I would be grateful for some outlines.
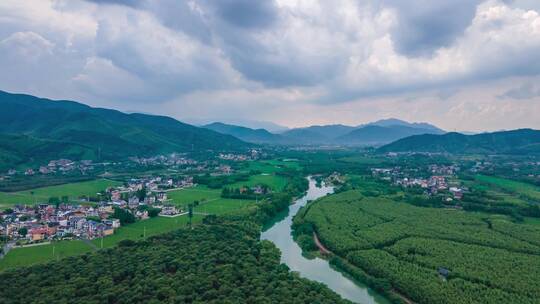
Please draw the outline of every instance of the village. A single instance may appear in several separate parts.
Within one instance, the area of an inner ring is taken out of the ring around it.
[[[144,220],[158,215],[167,216],[176,216],[183,211],[169,202],[166,192],[171,189],[181,189],[195,186],[191,175],[177,180],[155,177],[132,179],[124,185],[108,188],[102,193],[97,193],[98,202],[90,202],[89,198],[80,198],[78,203],[68,202],[67,197],[61,198],[50,198],[47,203],[17,205],[0,212],[0,217],[3,223],[0,227],[0,235],[4,236],[20,245],[27,244],[34,244],[48,240],[79,239],[92,239],[113,234],[121,225],[140,220]]]
[[[424,190],[424,193],[431,196],[440,193],[448,193],[451,195],[445,199],[448,201],[463,199],[463,194],[467,189],[459,184],[456,180],[456,174],[460,171],[460,167],[456,165],[441,165],[433,164],[428,166],[425,171],[415,169],[413,170],[404,170],[399,166],[391,168],[372,168],[371,171],[373,176],[390,182],[395,185],[407,188],[417,187]]]

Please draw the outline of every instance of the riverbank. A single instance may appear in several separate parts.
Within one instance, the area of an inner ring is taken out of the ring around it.
[[[315,200],[333,192],[333,188],[322,185],[322,187],[317,187],[315,179],[309,179],[309,187],[305,195],[294,201],[288,208],[288,212],[279,215],[275,217],[275,221],[269,225],[263,231],[261,235],[261,239],[271,241],[281,252],[281,263],[286,264],[291,271],[295,271],[302,277],[324,284],[342,297],[355,303],[372,304],[386,304],[390,303],[387,299],[348,275],[333,267],[328,260],[317,257],[313,258],[306,258],[303,254],[302,248],[294,241],[292,234],[292,228],[293,218],[303,206],[307,205],[309,201]],[[311,233],[310,239],[314,238]]]

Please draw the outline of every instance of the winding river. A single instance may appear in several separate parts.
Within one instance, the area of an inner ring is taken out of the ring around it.
[[[296,271],[302,277],[325,284],[331,289],[344,298],[356,303],[371,304],[386,304],[390,302],[370,289],[362,283],[356,281],[342,273],[331,267],[328,261],[320,258],[308,259],[302,255],[302,251],[298,244],[293,240],[292,231],[292,220],[301,207],[305,206],[308,202],[324,196],[333,192],[333,188],[324,186],[318,187],[314,179],[309,178],[309,188],[305,196],[298,199],[285,211],[277,216],[268,226],[263,229],[261,239],[272,241],[281,251],[281,262],[286,264],[292,271]]]

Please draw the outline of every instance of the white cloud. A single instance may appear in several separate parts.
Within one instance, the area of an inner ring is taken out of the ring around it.
[[[174,114],[178,117],[196,116],[261,119],[296,125],[312,122],[361,122],[406,112],[410,120],[432,120],[446,127],[457,125],[473,129],[492,126],[491,117],[498,117],[494,109],[500,107],[516,126],[526,123],[535,124],[531,115],[540,115],[534,93],[528,98],[501,97],[504,93],[536,78],[540,71],[540,17],[537,4],[528,0],[412,1],[404,5],[402,1],[387,0],[289,1],[281,0],[259,3],[242,0],[214,1],[168,1],[139,0],[126,7],[121,1],[33,0],[24,1],[0,0],[0,64],[4,67],[0,73],[1,89],[28,93],[55,98],[75,98],[93,104]],[[501,90],[501,83],[519,76],[520,82]],[[477,111],[484,121],[465,115],[466,111]]]

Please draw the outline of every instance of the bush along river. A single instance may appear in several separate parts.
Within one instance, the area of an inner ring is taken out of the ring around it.
[[[309,178],[309,188],[306,194],[302,197],[298,199],[284,212],[276,217],[262,232],[261,239],[271,241],[281,250],[281,262],[287,265],[291,270],[299,273],[302,277],[325,284],[331,289],[342,297],[356,303],[369,304],[386,304],[390,302],[362,283],[358,282],[339,271],[331,267],[328,261],[320,258],[308,259],[302,255],[302,250],[298,244],[293,240],[292,229],[292,220],[301,207],[305,206],[309,201],[317,199],[333,192],[333,187],[329,187],[324,185],[317,187],[315,179]]]

